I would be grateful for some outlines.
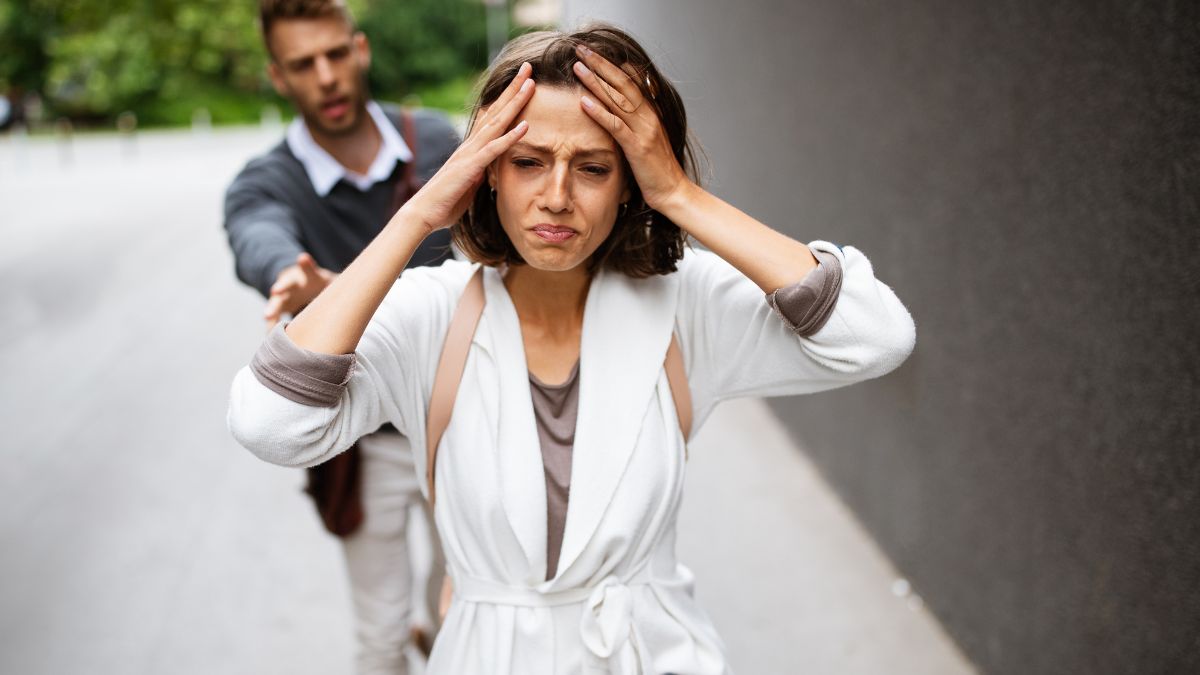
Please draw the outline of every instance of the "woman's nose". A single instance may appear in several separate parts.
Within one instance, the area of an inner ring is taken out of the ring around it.
[[[572,201],[570,191],[570,179],[567,171],[560,170],[552,173],[548,180],[548,184],[543,192],[543,207],[553,212],[563,212],[572,210]]]

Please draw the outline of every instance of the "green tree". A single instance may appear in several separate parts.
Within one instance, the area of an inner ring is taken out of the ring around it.
[[[398,99],[413,92],[441,85],[453,80],[472,77],[487,67],[486,14],[481,0],[406,0],[402,2],[383,0],[368,0],[358,14],[360,27],[370,40],[372,47],[372,65],[369,78],[373,93],[382,98]]]
[[[14,87],[41,94],[51,115],[67,115],[82,121],[108,122],[125,109],[134,111],[143,124],[186,124],[195,108],[208,107],[215,123],[254,120],[265,102],[277,100],[265,76],[266,57],[257,28],[257,1],[245,0],[0,0],[0,93]],[[435,93],[445,106],[459,107],[466,84],[486,66],[486,16],[482,0],[350,0],[350,5],[374,47],[370,81],[374,94],[382,98],[399,99],[413,92]]]
[[[106,3],[65,3],[71,11],[64,13],[64,29],[46,45],[51,61],[44,83],[45,91],[60,110],[78,116],[111,116],[124,109],[144,110],[179,99],[195,101],[214,91],[226,90],[255,96],[262,92],[264,58],[256,29],[253,4],[239,0],[111,0]]]
[[[50,61],[46,47],[47,42],[56,36],[61,24],[60,2],[53,0],[6,0],[0,3],[0,58],[0,93],[14,86],[29,91],[40,91]]]

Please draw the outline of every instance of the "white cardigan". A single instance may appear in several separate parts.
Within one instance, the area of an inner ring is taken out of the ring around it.
[[[915,329],[908,312],[859,251],[817,241],[811,247],[837,255],[843,266],[842,286],[834,313],[817,334],[801,339],[787,329],[752,282],[713,253],[689,251],[674,274],[637,280],[604,271],[596,276],[586,301],[581,348],[579,407],[573,454],[570,500],[557,576],[546,582],[547,509],[543,471],[518,317],[496,269],[484,270],[486,307],[474,336],[452,418],[439,449],[435,516],[456,594],[428,665],[430,675],[577,673],[581,672],[721,674],[730,672],[716,630],[692,598],[692,574],[675,559],[674,537],[684,478],[685,448],[662,363],[673,330],[678,333],[693,399],[695,432],[720,400],[733,397],[808,394],[883,375],[901,364],[914,347]],[[233,381],[228,423],[235,438],[263,460],[287,466],[317,465],[390,420],[419,450],[425,447],[425,414],[439,354],[452,312],[475,266],[450,260],[441,267],[406,270],[375,315],[359,345],[346,392],[335,408],[307,407],[272,392],[244,367]],[[425,452],[414,452],[418,475],[424,475]]]

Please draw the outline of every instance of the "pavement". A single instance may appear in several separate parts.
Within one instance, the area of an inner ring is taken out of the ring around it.
[[[136,136],[78,135],[71,141],[0,135],[0,349],[1,493],[7,498],[0,525],[0,673],[27,674],[350,673],[353,647],[350,607],[338,545],[322,529],[301,487],[302,473],[261,463],[231,441],[223,422],[229,383],[262,338],[261,298],[236,282],[220,221],[223,190],[244,161],[278,141],[282,129],[269,127],[143,133]],[[721,406],[691,444],[688,484],[678,538],[679,557],[697,573],[697,595],[726,641],[734,670],[744,674],[955,674],[975,672],[905,580],[891,565],[761,401],[743,399]]]

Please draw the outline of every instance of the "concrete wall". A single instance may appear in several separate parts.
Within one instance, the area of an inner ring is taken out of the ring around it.
[[[566,23],[588,17],[612,19],[645,39],[685,95],[696,131],[713,160],[713,190],[763,220],[800,238],[824,238],[861,247],[916,316],[919,348],[903,369],[879,381],[821,396],[779,400],[774,408],[971,658],[985,671],[997,673],[1200,673],[1200,318],[1200,2],[1045,2],[1041,0],[915,2],[630,0],[603,3],[565,2]]]

